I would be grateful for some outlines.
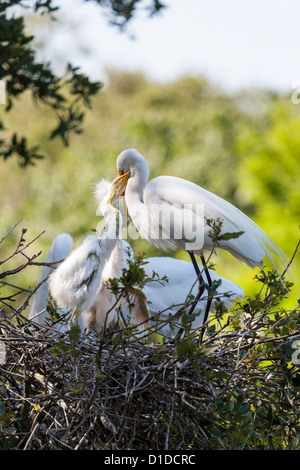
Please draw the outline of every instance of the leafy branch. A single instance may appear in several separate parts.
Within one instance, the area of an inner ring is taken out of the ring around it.
[[[30,91],[34,100],[48,107],[55,113],[57,124],[49,133],[50,139],[60,137],[65,145],[69,145],[70,135],[82,133],[85,110],[91,107],[92,99],[101,89],[102,83],[90,80],[85,74],[79,72],[78,67],[68,64],[65,74],[59,77],[53,72],[49,63],[37,62],[33,43],[33,36],[25,32],[22,8],[30,10],[35,14],[46,14],[53,15],[58,9],[53,0],[38,0],[28,3],[22,0],[3,0],[0,6],[0,80],[5,82],[7,104],[4,112],[9,112],[12,108],[15,100],[26,91]],[[0,140],[0,157],[6,160],[13,155],[17,156],[22,167],[35,164],[37,160],[44,158],[44,151],[37,146],[29,144],[26,136],[19,136],[16,131],[7,137],[9,130],[5,128],[4,122],[0,120],[0,132],[3,136]],[[137,6],[142,0],[93,0],[103,8],[110,13],[111,22],[122,27],[135,15]],[[150,14],[158,13],[164,6],[159,0],[153,0],[150,4]],[[21,7],[11,15],[11,7]]]

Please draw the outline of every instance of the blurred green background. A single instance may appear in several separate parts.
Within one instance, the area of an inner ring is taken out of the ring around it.
[[[7,133],[14,129],[27,135],[30,141],[47,149],[47,157],[24,169],[19,167],[16,157],[0,162],[1,213],[0,238],[20,219],[24,219],[0,247],[0,260],[17,244],[22,226],[27,228],[26,240],[30,241],[45,230],[44,234],[30,247],[32,253],[44,251],[38,260],[43,261],[54,238],[61,232],[71,233],[76,247],[99,222],[93,192],[94,184],[101,178],[113,179],[116,175],[116,157],[123,150],[132,146],[146,157],[150,170],[150,178],[163,174],[179,176],[194,182],[230,201],[246,213],[277,243],[290,260],[299,239],[300,205],[300,105],[292,103],[290,94],[285,95],[264,90],[245,90],[235,94],[229,94],[214,86],[201,76],[186,77],[171,83],[159,84],[147,80],[143,75],[110,71],[108,83],[93,101],[93,109],[86,114],[83,133],[72,137],[70,146],[66,147],[57,139],[49,140],[49,129],[53,123],[53,114],[32,101],[29,95],[24,94],[5,117]],[[214,260],[218,273],[240,284],[249,294],[258,289],[254,276],[260,271],[248,268],[231,256],[219,251]],[[15,283],[33,287],[38,283],[41,269],[32,265],[15,278]],[[132,246],[138,251],[144,252],[149,256],[165,254],[143,240],[132,240]],[[300,296],[299,289],[300,256],[297,252],[293,265],[294,286],[291,303]],[[187,259],[186,252],[177,252],[170,255]]]

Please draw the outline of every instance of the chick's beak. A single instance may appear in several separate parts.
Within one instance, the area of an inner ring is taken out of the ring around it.
[[[124,174],[122,170],[118,170],[119,176],[113,181],[113,185],[119,193],[121,197],[125,195],[125,191],[130,174],[130,170],[129,170],[125,173]]]
[[[119,199],[120,197],[124,197],[127,184],[130,174],[130,170],[125,173],[121,170],[118,170],[119,176],[113,181],[112,185],[114,189],[113,192],[115,197]],[[124,202],[126,219],[128,215],[128,213],[127,207],[125,202],[125,200]]]

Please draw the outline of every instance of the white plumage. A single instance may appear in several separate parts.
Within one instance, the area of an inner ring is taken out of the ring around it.
[[[66,258],[50,277],[49,288],[53,297],[59,306],[61,314],[74,309],[80,302],[83,297],[87,300],[81,308],[81,315],[78,320],[82,331],[94,328],[100,332],[105,323],[107,327],[116,320],[116,309],[111,309],[117,300],[107,285],[108,278],[118,278],[121,274],[123,269],[128,267],[128,258],[133,256],[133,251],[128,242],[121,240],[116,244],[102,270],[102,274],[99,281],[100,269],[95,277],[92,276],[99,265],[88,259],[89,255],[98,250],[98,238],[95,234],[88,236],[81,245],[68,256],[72,239],[68,234],[61,234],[55,239],[47,257],[47,263],[63,258],[53,258],[54,249],[58,241]],[[192,284],[194,272],[192,264],[189,262],[168,257],[152,257],[145,259],[146,263],[143,267],[147,276],[152,277],[153,270],[161,280],[165,275],[169,281],[162,284],[156,281],[152,281],[146,284],[143,291],[146,298],[150,317],[156,316],[160,319],[157,323],[152,320],[151,325],[157,327],[157,332],[168,338],[172,338],[177,332],[180,319],[176,320],[176,327],[172,330],[168,321],[169,315],[174,315],[186,303],[188,294],[196,294],[197,286]],[[237,297],[242,297],[244,293],[241,287],[219,276],[215,272],[210,270],[212,279],[222,281],[216,297],[221,299],[228,308]],[[45,283],[37,291],[29,317],[41,325],[45,324],[46,313],[35,316],[38,312],[43,312],[47,305],[48,293],[47,283]],[[206,300],[199,300],[195,311],[201,312],[192,323],[192,329],[198,329],[202,324]],[[123,313],[129,324],[134,322],[127,304],[124,300],[121,305]],[[59,324],[55,327],[61,330],[66,330],[66,323]],[[92,277],[93,281],[88,285],[83,281]],[[48,269],[43,273],[42,280],[49,274]],[[212,313],[214,308],[212,303]]]
[[[29,319],[40,325],[45,325],[48,314],[46,309],[49,298],[48,288],[46,279],[53,271],[55,267],[43,266],[38,289],[35,294],[29,315]],[[68,256],[73,242],[72,237],[67,233],[62,233],[55,238],[48,252],[45,263],[52,264],[62,260]],[[61,325],[57,325],[57,328],[61,328]],[[59,312],[62,314],[66,312]]]
[[[82,312],[90,309],[93,305],[95,296],[99,286],[103,269],[106,261],[105,257],[102,255],[98,237],[92,235],[87,238],[78,248],[74,249],[68,257],[58,267],[49,278],[48,284],[51,294],[59,307],[66,309],[73,309],[77,308]]]
[[[157,332],[170,339],[175,336],[178,331],[181,324],[181,319],[177,318],[175,322],[167,322],[170,316],[174,316],[187,302],[187,296],[191,294],[195,297],[198,289],[197,282],[191,281],[196,278],[192,263],[186,261],[168,257],[153,257],[147,259],[148,263],[144,267],[146,274],[150,277],[153,271],[157,273],[161,279],[165,274],[168,279],[167,283],[162,284],[156,281],[151,282],[146,284],[143,290],[148,302],[148,308],[151,316],[158,314],[159,322],[154,321],[150,323],[157,326]],[[236,284],[220,276],[214,270],[209,270],[212,281],[222,281],[213,300],[210,311],[215,312],[214,302],[220,299],[224,304],[226,308],[230,308],[233,302],[238,298],[242,298],[244,294],[243,289]],[[204,290],[204,299],[198,301],[195,310],[198,314],[191,323],[191,330],[198,329],[203,323],[205,310],[207,301],[205,298],[208,290]],[[200,265],[199,270],[204,269]]]

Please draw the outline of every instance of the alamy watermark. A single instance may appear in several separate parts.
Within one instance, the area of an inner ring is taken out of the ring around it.
[[[176,204],[172,205],[165,203],[160,204],[152,204],[150,208],[142,214],[139,213],[140,208],[139,204],[130,208],[130,219],[137,221],[136,226],[128,222],[126,217],[123,218],[121,214],[114,216],[109,215],[109,219],[105,218],[98,223],[96,230],[98,236],[106,236],[110,238],[121,238],[125,240],[129,238],[133,240],[140,238],[149,239],[155,242],[163,242],[181,240],[182,247],[187,250],[202,249],[204,242],[204,204],[186,204],[182,205]],[[98,208],[97,215],[101,213]]]
[[[0,340],[0,365],[4,365],[6,362],[6,347],[4,341]]]
[[[294,80],[292,84],[292,89],[294,90],[292,93],[291,100],[293,104],[299,104],[300,102],[300,80]]]
[[[6,104],[6,82],[4,80],[0,80],[0,104]]]
[[[295,365],[299,365],[300,363],[300,339],[296,340],[294,340],[292,344],[292,348],[295,349],[295,350],[292,355],[292,363]]]

